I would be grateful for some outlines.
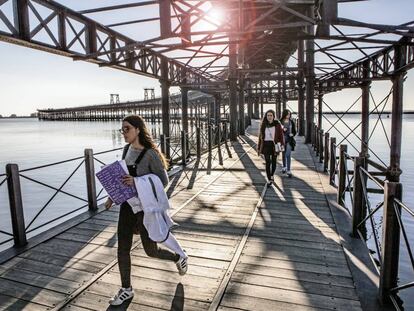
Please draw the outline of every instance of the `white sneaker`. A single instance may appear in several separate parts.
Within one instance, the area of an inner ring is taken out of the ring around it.
[[[282,167],[282,174],[285,174],[287,171],[286,167]]]
[[[187,273],[188,267],[188,256],[184,257],[180,256],[180,259],[176,262],[176,266],[179,273],[179,275],[185,275]],[[186,255],[185,251],[184,252]]]
[[[125,301],[130,299],[133,298],[134,294],[132,287],[128,287],[130,288],[121,288],[115,296],[109,301],[110,305],[116,306],[120,305]]]
[[[289,169],[289,171],[287,171],[287,175],[288,177],[292,177],[292,173]]]

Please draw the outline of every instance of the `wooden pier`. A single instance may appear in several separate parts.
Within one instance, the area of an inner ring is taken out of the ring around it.
[[[339,226],[336,221],[342,210],[330,200],[337,190],[328,186],[329,177],[322,172],[309,147],[299,138],[292,165],[293,178],[283,177],[277,169],[275,184],[269,187],[265,185],[264,161],[256,153],[256,137],[247,133],[227,149],[223,145],[224,164],[219,166],[217,149],[172,176],[168,191],[173,205],[173,219],[181,225],[174,232],[190,257],[188,273],[182,277],[177,274],[175,264],[147,257],[137,238],[132,253],[132,284],[136,294],[131,302],[118,308],[109,307],[108,300],[120,287],[120,279],[116,258],[117,241],[116,232],[118,208],[103,211],[56,236],[24,252],[0,266],[0,310],[71,310],[76,311],[99,310],[306,310],[382,310],[376,303],[378,280],[371,263],[361,251],[362,241],[355,239],[349,243],[349,233],[343,228],[350,224],[340,215]]]

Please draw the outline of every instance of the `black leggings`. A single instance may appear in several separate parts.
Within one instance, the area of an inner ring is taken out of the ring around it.
[[[143,223],[143,218],[144,214],[142,211],[134,214],[131,207],[128,203],[122,203],[120,210],[117,233],[118,233],[118,264],[121,277],[122,287],[127,288],[131,286],[130,278],[131,270],[131,260],[130,253],[132,245],[134,228],[138,227],[143,247],[146,254],[150,257],[154,257],[175,262],[179,260],[180,256],[166,249],[159,248],[156,242],[152,241],[149,237],[148,233]]]
[[[275,145],[273,141],[264,141],[263,146],[262,152],[265,158],[266,164],[266,171],[267,177],[269,180],[273,176],[276,169],[276,164],[277,156],[275,152]]]
[[[271,176],[273,176],[276,169],[276,164],[277,156],[273,154],[264,154],[265,159],[266,163],[266,171],[267,177],[270,181]]]

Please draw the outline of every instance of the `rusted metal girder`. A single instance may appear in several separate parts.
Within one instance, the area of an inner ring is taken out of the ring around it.
[[[0,16],[2,20],[7,27],[9,31],[0,31],[0,40],[56,54],[103,65],[158,79],[161,79],[161,63],[164,58],[168,63],[168,81],[173,84],[181,82],[182,72],[186,72],[187,83],[204,83],[209,81],[206,74],[201,73],[198,69],[194,69],[167,57],[147,47],[145,42],[138,42],[52,0],[14,0],[15,4],[9,17],[4,11]],[[48,17],[42,18],[32,2],[52,12]],[[43,30],[47,32],[50,40],[42,40],[37,37],[38,33]],[[56,32],[47,24],[56,18],[59,23]],[[29,18],[29,11],[36,15],[38,22],[32,22]],[[81,25],[80,30],[73,25]],[[72,41],[68,42],[69,37],[73,37]],[[106,48],[109,42],[110,49]]]
[[[362,83],[378,80],[390,79],[396,73],[396,49],[398,49],[402,46],[406,46],[402,56],[405,61],[403,68],[397,70],[408,70],[414,67],[414,45],[408,45],[408,43],[414,43],[414,39],[405,37],[400,40],[399,44],[385,48],[347,66],[325,75],[318,79],[319,86],[326,90],[337,90],[358,85]]]

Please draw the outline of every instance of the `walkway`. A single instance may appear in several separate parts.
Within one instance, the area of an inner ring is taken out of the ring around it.
[[[180,278],[173,263],[147,258],[136,238],[136,247],[132,253],[132,283],[136,294],[130,305],[109,309],[107,301],[119,289],[120,279],[116,259],[116,231],[118,208],[104,211],[92,218],[41,244],[0,266],[0,310],[55,310],[59,309],[76,311],[97,310],[246,310],[362,310],[341,242],[326,199],[320,175],[316,169],[309,149],[299,137],[293,163],[294,178],[278,175],[274,186],[265,188],[264,163],[255,153],[255,137],[247,134],[227,150],[223,145],[224,166],[219,165],[216,151],[210,164],[207,156],[187,169],[178,173],[172,179],[169,191],[174,208],[173,217],[181,226],[174,232],[191,258],[188,274]]]

